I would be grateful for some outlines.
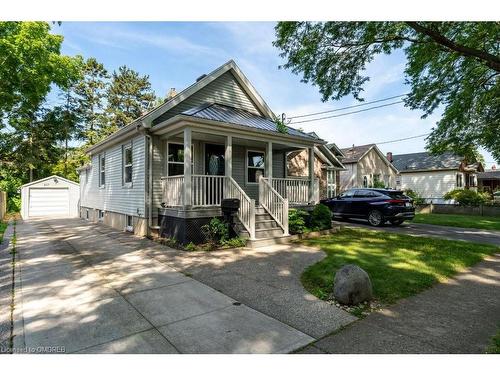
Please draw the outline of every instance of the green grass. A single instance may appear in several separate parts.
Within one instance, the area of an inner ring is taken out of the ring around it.
[[[439,225],[447,226],[482,229],[489,230],[500,230],[500,218],[484,216],[463,215],[441,214],[417,214],[413,220],[414,223],[419,223]]]
[[[491,344],[487,350],[486,353],[491,354],[500,354],[500,329],[495,336],[491,339]]]
[[[332,292],[335,272],[342,266],[349,263],[358,265],[368,273],[372,281],[375,299],[385,304],[393,303],[398,300],[418,293],[476,263],[488,255],[500,251],[500,247],[488,245],[411,236],[364,229],[344,229],[336,234],[302,241],[306,245],[319,247],[328,254],[323,260],[307,268],[301,278],[304,287],[319,298],[326,299]]]
[[[7,227],[7,223],[6,223],[2,221],[0,221],[0,243],[2,243],[3,239],[3,235]]]

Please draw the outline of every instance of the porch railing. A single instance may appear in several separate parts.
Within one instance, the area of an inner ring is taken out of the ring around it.
[[[223,198],[236,198],[240,200],[240,208],[237,215],[241,223],[249,233],[250,239],[255,239],[255,200],[250,198],[232,177],[207,175],[191,175],[192,186],[191,201],[189,205],[195,207],[212,206],[219,207]],[[183,199],[185,179],[183,175],[179,176],[162,177],[163,204],[167,207],[185,206]]]
[[[161,177],[162,188],[163,198],[163,203],[167,206],[172,207],[179,206],[183,206],[184,175],[176,176]]]
[[[274,178],[274,176],[271,180],[271,185],[283,198],[287,198],[290,204],[309,204],[309,198],[310,180],[306,179],[296,178]]]
[[[240,200],[240,208],[237,214],[240,221],[245,228],[249,233],[250,239],[255,239],[255,200],[249,198],[247,194],[244,191],[236,182],[232,177],[226,177],[225,181],[224,198],[236,198]]]
[[[288,235],[288,199],[284,198],[274,189],[266,178],[261,177],[259,180],[259,202],[262,206],[280,226],[284,230],[284,235]]]

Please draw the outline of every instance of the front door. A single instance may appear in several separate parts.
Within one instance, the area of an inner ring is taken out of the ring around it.
[[[224,160],[225,148],[223,145],[209,144],[205,144],[205,175],[216,175],[223,176],[225,173],[225,162]]]
[[[205,175],[214,176],[225,176],[225,161],[224,159],[225,149],[224,145],[210,144],[205,144]],[[214,179],[212,178],[205,187],[205,194],[208,202],[220,202],[224,195],[223,188],[224,190],[224,185],[220,179]]]

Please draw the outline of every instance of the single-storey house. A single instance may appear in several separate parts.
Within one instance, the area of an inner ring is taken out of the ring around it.
[[[500,190],[500,170],[496,169],[497,168],[492,168],[492,169],[477,173],[478,187],[480,191],[487,191],[492,193]]]
[[[444,200],[444,195],[451,190],[463,188],[468,189],[477,189],[477,173],[484,170],[480,163],[468,164],[464,157],[458,155],[452,152],[448,152],[438,155],[431,154],[427,152],[421,152],[419,153],[393,155],[393,164],[399,171],[397,182],[398,189],[406,190],[410,189],[418,193],[426,202],[441,203],[452,203]]]
[[[97,221],[142,235],[156,232],[163,236],[172,237],[183,243],[200,242],[205,239],[202,227],[213,217],[221,216],[220,206],[222,198],[237,198],[241,202],[237,217],[245,236],[254,239],[288,235],[288,210],[290,206],[312,207],[319,199],[319,185],[314,172],[314,163],[307,163],[307,178],[287,175],[287,156],[290,152],[307,150],[308,160],[314,160],[315,150],[327,142],[294,128],[278,126],[275,122],[275,115],[232,59],[210,73],[200,77],[190,86],[87,150],[91,158],[91,164],[80,168],[81,200],[81,218]]]
[[[342,156],[340,160],[346,169],[340,172],[340,192],[351,188],[364,187],[373,187],[378,183],[382,184],[387,188],[395,188],[396,182],[397,170],[375,144],[366,144],[368,145],[354,146],[340,149]],[[331,144],[329,149],[335,149]]]

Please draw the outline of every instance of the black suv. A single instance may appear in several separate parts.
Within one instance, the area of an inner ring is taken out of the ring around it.
[[[400,225],[403,221],[412,219],[415,215],[415,211],[412,200],[401,191],[386,189],[359,188],[347,190],[335,198],[324,199],[321,202],[329,207],[333,213],[333,217],[367,219],[372,226],[380,226],[388,221],[395,225]]]

